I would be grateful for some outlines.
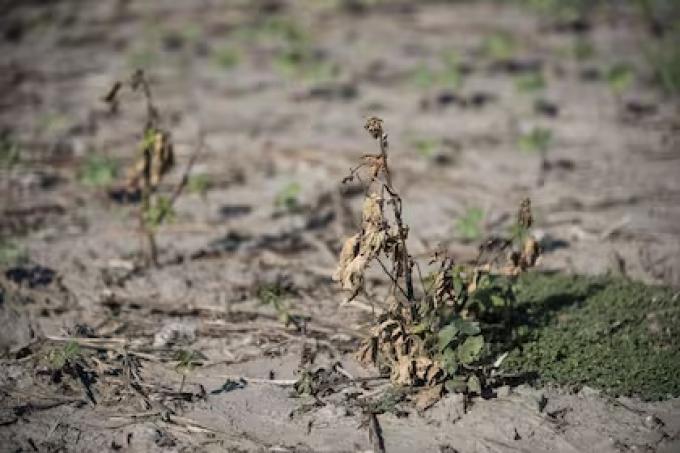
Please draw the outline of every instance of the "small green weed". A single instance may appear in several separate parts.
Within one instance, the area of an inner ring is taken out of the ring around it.
[[[299,199],[302,189],[301,185],[297,182],[290,182],[280,189],[275,198],[275,206],[290,211],[295,211],[300,205]]]
[[[611,66],[606,73],[606,79],[609,86],[616,96],[623,94],[633,83],[635,79],[635,74],[633,68],[629,65],[625,63],[618,63]]]
[[[114,182],[118,173],[118,166],[117,162],[107,156],[93,153],[90,153],[86,158],[84,163],[80,169],[78,178],[80,182],[88,186],[101,187],[107,186]]]
[[[256,297],[262,305],[267,305],[273,307],[277,314],[279,321],[283,323],[286,327],[292,324],[298,325],[298,320],[292,315],[291,315],[289,306],[284,299],[289,295],[288,291],[277,284],[268,284],[259,287],[256,293]]]
[[[520,150],[527,153],[537,153],[546,154],[553,140],[553,135],[550,129],[540,127],[536,127],[519,137],[518,144]]]
[[[21,158],[20,151],[20,146],[10,138],[8,134],[3,134],[0,138],[0,169],[10,169],[19,163]]]
[[[482,235],[482,223],[484,219],[484,213],[479,207],[471,207],[466,210],[464,215],[458,218],[455,225],[455,229],[459,237],[467,241],[478,240]]]
[[[0,238],[0,266],[4,266],[8,267],[26,264],[29,260],[29,258],[27,250],[9,239],[4,239]]]
[[[158,61],[159,57],[156,51],[149,48],[141,48],[132,50],[128,56],[128,65],[130,68],[149,69],[155,65]]]
[[[669,36],[658,42],[649,46],[646,52],[647,59],[653,71],[655,83],[666,93],[670,95],[680,95],[680,46],[677,44],[680,39],[680,25],[678,30],[670,33]]]
[[[421,138],[413,141],[413,145],[419,155],[427,159],[431,159],[441,147],[441,141],[439,140],[428,138]]]
[[[552,18],[557,21],[569,22],[581,19],[587,16],[594,7],[598,6],[601,2],[590,0],[521,0],[521,2],[538,13]]]
[[[518,76],[515,81],[515,85],[517,90],[522,93],[533,93],[544,90],[546,87],[546,80],[541,72],[535,71],[537,72],[532,72]]]
[[[511,59],[515,54],[517,49],[517,45],[513,36],[509,33],[505,31],[498,31],[487,36],[484,40],[482,46],[482,51],[485,57],[490,58],[488,59],[499,61]]]
[[[196,366],[200,366],[205,359],[206,359],[205,355],[198,351],[184,349],[180,349],[175,353],[174,360],[178,363],[175,365],[175,369],[182,374],[186,374],[191,372]]]
[[[234,47],[225,45],[218,48],[215,52],[215,62],[222,68],[228,70],[235,68],[239,63],[241,58],[240,54]]]
[[[145,222],[148,227],[152,229],[156,229],[164,222],[172,222],[175,218],[175,212],[169,197],[159,195],[151,202],[149,208],[144,213]]]
[[[680,334],[680,309],[677,292],[669,288],[650,286],[637,282],[606,277],[588,277],[553,274],[529,274],[519,279],[516,291],[517,296],[516,311],[527,315],[518,327],[517,346],[502,364],[505,372],[537,373],[541,382],[553,382],[564,385],[586,385],[600,389],[612,396],[638,396],[648,401],[680,396],[680,348],[676,340]]]
[[[588,39],[581,36],[577,36],[574,41],[571,53],[574,58],[579,61],[584,61],[592,58],[596,55],[596,50],[592,43],[592,41]]]
[[[52,349],[48,354],[47,360],[51,368],[55,370],[60,370],[77,359],[80,356],[81,352],[80,346],[74,341],[70,341],[63,346],[64,347]]]
[[[197,194],[205,199],[209,190],[212,185],[212,181],[210,176],[206,174],[195,174],[188,177],[187,187],[190,193]]]

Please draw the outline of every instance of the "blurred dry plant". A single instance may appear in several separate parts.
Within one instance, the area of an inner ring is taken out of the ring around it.
[[[103,98],[112,112],[117,112],[120,101],[120,94],[125,88],[135,93],[141,93],[145,102],[146,112],[142,135],[135,162],[128,172],[124,190],[134,199],[138,195],[141,201],[138,213],[140,230],[146,242],[145,260],[149,264],[158,265],[158,250],[155,238],[156,231],[161,224],[174,216],[174,204],[186,186],[189,178],[190,171],[203,147],[203,135],[199,139],[199,143],[190,157],[182,177],[170,195],[163,195],[160,190],[162,179],[175,167],[175,158],[174,147],[170,130],[163,127],[159,110],[155,104],[150,84],[143,70],[136,70],[128,80],[123,82],[117,81]]]
[[[352,169],[343,182],[357,178],[366,188],[360,230],[344,242],[334,277],[349,294],[348,303],[364,291],[365,272],[372,263],[377,263],[391,281],[388,309],[379,315],[357,355],[362,363],[375,365],[383,372],[389,373],[393,384],[408,386],[424,386],[416,398],[417,405],[424,409],[438,400],[444,390],[480,394],[499,362],[496,358],[498,346],[487,340],[486,330],[493,330],[482,321],[496,316],[502,320],[508,318],[514,296],[513,287],[518,275],[535,265],[540,255],[538,243],[529,233],[533,222],[529,198],[521,202],[516,224],[510,238],[493,238],[482,243],[476,262],[460,265],[444,253],[436,252],[430,262],[437,270],[427,278],[422,278],[419,267],[408,252],[407,243],[409,227],[403,223],[401,198],[392,183],[388,160],[388,138],[380,118],[370,117],[364,127],[379,144],[379,153],[364,155],[360,165]],[[414,267],[418,271],[421,289],[414,289]]]

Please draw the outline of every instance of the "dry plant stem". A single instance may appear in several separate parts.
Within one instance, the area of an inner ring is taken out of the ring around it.
[[[377,263],[378,262],[385,273],[390,279],[392,281],[393,287],[397,289],[408,299],[408,295],[406,291],[399,285],[398,280],[398,275],[395,277],[387,268],[380,258],[376,258]]]
[[[142,70],[138,70],[133,74],[131,82],[132,88],[141,87],[146,103],[147,117],[145,130],[155,129],[159,118],[159,113],[153,102],[152,92],[151,91],[150,86]]]
[[[146,263],[158,267],[158,250],[155,238],[154,226],[150,226],[145,216],[151,209],[154,186],[151,174],[152,158],[152,151],[148,145],[143,151],[143,163],[140,211],[139,215],[141,232],[146,242]],[[151,88],[143,72],[138,70],[133,75],[130,83],[133,90],[141,88],[146,104],[146,112],[145,137],[149,134],[155,134],[160,130],[158,124],[160,119],[158,110],[154,104]],[[204,147],[204,133],[201,127],[199,135],[199,142],[192,154],[179,182],[175,188],[169,201],[168,209],[162,211],[156,221],[156,226],[161,225],[174,206],[187,184],[190,172]]]
[[[384,453],[385,451],[384,441],[380,424],[375,413],[369,413],[368,416],[369,439],[373,445],[373,449],[374,453]]]
[[[402,215],[401,199],[396,193],[392,194],[388,187],[388,191],[392,197],[392,203],[395,219],[399,230],[402,264],[401,262],[403,276],[405,281],[406,289],[406,297],[409,302],[415,302],[412,274],[412,268],[406,242],[407,229],[403,226]]]
[[[199,134],[199,141],[197,146],[192,153],[179,182],[172,194],[169,204],[171,209],[173,208],[176,201],[182,193],[186,186],[187,185],[190,173],[195,163],[202,151],[205,145],[205,135],[202,130]],[[168,211],[163,211],[159,218],[159,224],[163,221]]]
[[[146,263],[158,267],[158,255],[154,232],[152,227],[149,227],[148,223],[145,218],[145,213],[149,212],[151,205],[150,163],[151,157],[150,150],[147,148],[143,150],[144,156],[143,182],[142,186],[141,203],[139,214],[140,228],[146,241]]]
[[[415,302],[412,274],[412,269],[406,243],[406,238],[408,229],[404,226],[402,218],[402,204],[400,196],[392,186],[387,156],[388,141],[387,140],[387,134],[383,133],[379,138],[380,152],[379,159],[381,159],[383,172],[385,180],[382,187],[391,197],[390,202],[398,229],[400,241],[400,257],[402,261],[400,265],[401,271],[406,287],[405,291],[402,290],[407,300],[412,303]]]

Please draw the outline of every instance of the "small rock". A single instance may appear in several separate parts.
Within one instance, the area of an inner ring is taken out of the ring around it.
[[[664,423],[659,418],[652,414],[648,415],[644,418],[644,424],[648,429],[655,430],[660,428],[664,426]]]
[[[164,347],[172,344],[181,343],[192,343],[196,338],[196,332],[197,330],[196,325],[180,322],[171,322],[164,325],[160,331],[155,334],[153,346],[156,347]]]

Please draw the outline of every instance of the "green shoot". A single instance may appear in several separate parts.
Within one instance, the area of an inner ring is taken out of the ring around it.
[[[201,198],[205,199],[208,191],[212,185],[210,176],[206,174],[196,174],[192,175],[188,178],[187,187],[190,193],[197,194],[201,196]]]
[[[532,130],[525,134],[521,135],[518,141],[518,145],[521,151],[528,153],[533,153],[538,152],[542,154],[547,152],[551,144],[553,138],[551,129],[536,127],[532,129]]]
[[[7,239],[0,238],[0,266],[4,266],[9,267],[24,264],[28,262],[29,258],[27,250],[14,242]]]
[[[515,79],[515,84],[516,88],[519,92],[526,93],[534,93],[542,90],[546,88],[546,82],[544,77],[541,72],[536,71],[521,75]]]
[[[276,196],[275,201],[275,205],[276,207],[285,209],[289,211],[293,211],[299,207],[299,198],[302,188],[299,183],[295,182],[290,182],[281,189]]]
[[[666,94],[673,95],[680,95],[680,47],[677,43],[680,38],[680,29],[673,32],[666,38],[652,46],[647,50],[646,55],[654,74],[655,81]]]
[[[159,227],[163,221],[171,222],[175,219],[175,214],[170,198],[158,195],[150,204],[148,209],[144,213],[144,219],[148,228],[155,229]]]
[[[484,217],[484,213],[480,208],[472,207],[473,208],[468,208],[463,216],[457,219],[455,226],[456,231],[459,237],[466,241],[470,241],[478,239],[482,236],[482,224]]]
[[[12,141],[6,136],[3,135],[0,139],[0,168],[10,169],[20,162],[20,148],[18,144]]]
[[[595,48],[590,40],[579,36],[575,40],[573,44],[572,53],[574,58],[579,61],[584,61],[592,58],[596,54]]]
[[[75,341],[70,341],[61,348],[57,348],[50,351],[47,358],[51,368],[57,370],[64,368],[68,364],[73,362],[78,356],[79,358],[81,352],[80,347]]]
[[[483,54],[489,59],[499,61],[511,59],[515,54],[517,45],[512,35],[504,31],[498,31],[486,37],[482,45]]]
[[[606,80],[615,95],[619,96],[633,84],[635,78],[635,74],[631,66],[624,63],[617,63],[609,68],[606,74]]]
[[[228,70],[232,69],[238,65],[240,60],[240,53],[230,46],[222,46],[217,49],[215,55],[215,60],[217,64],[222,68]]]
[[[276,311],[279,321],[286,326],[290,325],[291,323],[297,325],[296,319],[291,314],[288,306],[284,301],[287,291],[275,284],[270,285],[264,285],[258,289],[256,296],[262,305],[269,305]]]
[[[113,183],[116,178],[118,171],[118,163],[107,156],[92,153],[87,156],[85,161],[79,172],[79,181],[86,185],[96,187],[104,187]]]
[[[418,139],[413,142],[413,145],[420,156],[428,159],[433,158],[436,153],[441,147],[441,141],[434,139],[424,138],[422,139]]]

